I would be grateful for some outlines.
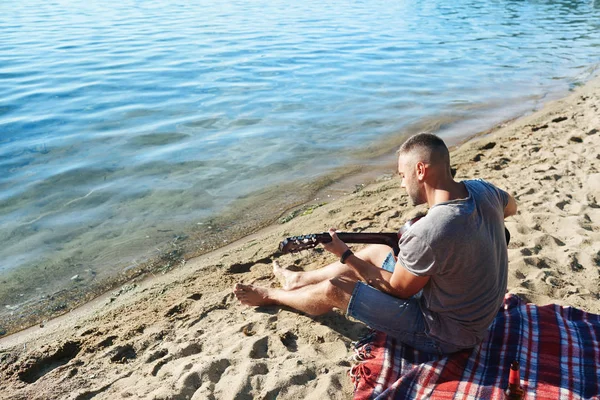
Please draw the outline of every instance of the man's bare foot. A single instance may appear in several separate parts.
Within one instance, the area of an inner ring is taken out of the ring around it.
[[[280,282],[281,285],[284,290],[291,290],[295,289],[299,287],[298,283],[299,273],[281,267],[277,262],[278,261],[273,261],[273,272]]]
[[[269,298],[269,293],[270,289],[266,288],[257,287],[252,285],[244,285],[239,283],[234,286],[233,292],[240,302],[245,305],[254,306],[258,306],[276,304],[276,302]]]

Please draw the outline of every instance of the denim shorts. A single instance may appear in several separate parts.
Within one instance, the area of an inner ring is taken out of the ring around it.
[[[421,292],[408,299],[401,299],[382,292],[360,281],[357,282],[348,305],[347,315],[352,317],[364,323],[371,328],[385,333],[418,350],[441,355],[450,351],[442,348],[441,344],[429,335],[424,316],[419,305]],[[391,252],[382,265],[382,269],[393,272],[396,262]]]

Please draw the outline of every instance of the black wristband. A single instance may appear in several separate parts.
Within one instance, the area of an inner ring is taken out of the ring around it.
[[[349,257],[354,254],[353,253],[351,249],[347,249],[342,255],[340,259],[340,262],[343,264],[345,264],[348,257]]]

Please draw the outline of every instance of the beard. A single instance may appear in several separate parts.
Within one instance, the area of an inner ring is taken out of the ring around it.
[[[426,201],[424,197],[420,192],[418,187],[413,187],[415,188],[411,188],[411,190],[407,190],[407,193],[410,199],[413,206],[417,206],[425,203]]]

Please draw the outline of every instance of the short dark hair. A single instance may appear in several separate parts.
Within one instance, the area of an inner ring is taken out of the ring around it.
[[[399,155],[412,153],[419,150],[421,157],[426,155],[430,158],[424,161],[433,164],[444,164],[448,166],[450,165],[449,151],[443,140],[434,134],[424,132],[412,136],[403,143],[397,152]]]

